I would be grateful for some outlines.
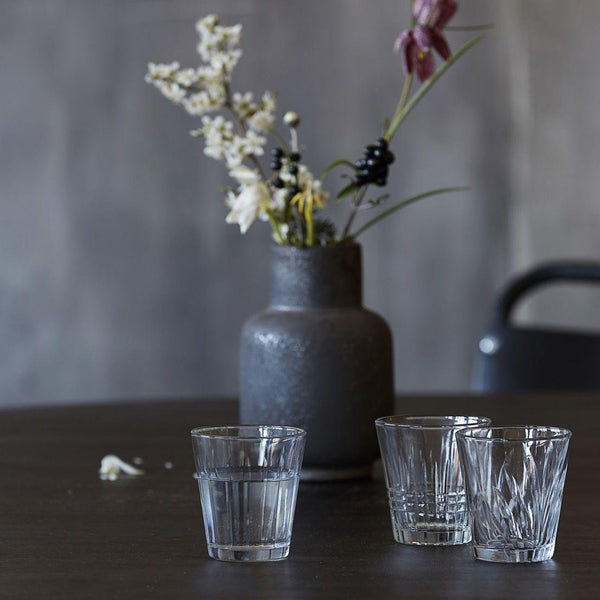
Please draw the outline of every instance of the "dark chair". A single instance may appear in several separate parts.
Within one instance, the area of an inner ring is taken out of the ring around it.
[[[479,392],[600,391],[600,334],[583,333],[558,329],[514,326],[510,322],[511,312],[517,302],[534,288],[552,282],[591,282],[600,283],[600,263],[582,262],[557,262],[543,265],[515,278],[502,292],[493,313],[490,325],[480,341],[474,368],[473,389]]]

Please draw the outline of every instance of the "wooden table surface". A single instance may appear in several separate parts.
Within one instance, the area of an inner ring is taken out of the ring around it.
[[[0,514],[0,599],[181,599],[242,598],[247,599],[350,598],[598,598],[600,585],[599,450],[600,395],[521,397],[399,397],[396,412],[429,413],[472,413],[490,416],[498,424],[530,423],[565,426],[574,432],[555,558],[548,562],[529,565],[501,565],[474,561],[470,546],[432,548],[400,546],[393,541],[384,485],[380,480],[322,484],[303,483],[300,487],[289,559],[273,563],[236,564],[213,561],[207,558],[199,497],[194,479],[189,429],[197,425],[235,423],[237,408],[232,400],[171,401],[0,411],[0,455],[1,473]],[[142,456],[148,473],[144,477],[110,482],[98,480],[97,470],[102,456],[111,452],[127,460]],[[168,460],[175,466],[168,471],[164,465]]]

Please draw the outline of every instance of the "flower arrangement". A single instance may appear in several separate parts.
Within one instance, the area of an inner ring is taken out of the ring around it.
[[[397,107],[392,117],[384,119],[382,135],[376,142],[365,147],[363,156],[357,161],[342,159],[334,161],[316,178],[302,159],[298,133],[300,118],[296,112],[287,111],[282,122],[288,131],[288,140],[275,127],[276,99],[274,92],[265,91],[259,101],[251,92],[240,93],[232,91],[232,73],[242,55],[240,45],[242,25],[222,26],[217,15],[210,15],[198,21],[196,27],[199,37],[197,50],[203,62],[198,68],[181,69],[178,62],[167,64],[149,63],[145,80],[154,86],[168,99],[184,108],[190,115],[201,118],[201,126],[191,131],[191,136],[203,138],[205,155],[224,163],[235,184],[226,188],[227,222],[238,224],[244,234],[256,219],[269,222],[275,242],[303,248],[318,245],[331,245],[351,241],[377,222],[409,204],[433,195],[458,191],[466,188],[445,188],[428,191],[387,207],[388,194],[369,198],[371,188],[386,186],[389,169],[395,159],[389,145],[400,125],[420,100],[452,65],[481,39],[482,35],[473,38],[452,55],[445,33],[458,8],[456,0],[413,0],[411,4],[412,21],[410,28],[401,32],[395,43],[395,50],[401,54],[405,77]],[[338,168],[344,169],[345,185],[336,193],[336,199],[350,199],[349,217],[340,230],[318,214],[330,197],[323,186],[326,175]],[[378,214],[353,230],[356,215],[365,208],[379,209]],[[274,138],[276,143],[272,150],[268,174],[261,161],[269,138]],[[442,63],[436,70],[434,52],[441,57]],[[489,26],[454,28],[472,30]]]

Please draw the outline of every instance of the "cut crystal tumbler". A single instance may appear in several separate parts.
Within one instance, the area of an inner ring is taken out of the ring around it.
[[[495,562],[533,562],[547,560],[553,556],[567,466],[567,455],[571,432],[561,428],[541,426],[513,426],[509,427],[484,427],[460,431],[457,435],[472,524],[474,554],[477,559]]]
[[[302,429],[279,426],[239,426],[198,428],[191,431],[209,556],[215,559],[229,561],[267,561],[285,559],[289,553],[293,520],[306,434]]]
[[[462,416],[390,416],[375,420],[383,464],[395,541],[406,544],[429,545],[453,545],[466,543],[471,540],[465,494],[456,442],[456,432],[464,427],[489,425],[490,420],[484,417]]]

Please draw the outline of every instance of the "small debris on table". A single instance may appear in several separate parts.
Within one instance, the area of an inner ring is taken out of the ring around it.
[[[174,465],[171,461],[166,461],[164,464],[164,468],[168,470],[169,470],[173,469]]]
[[[120,476],[122,474],[133,476],[139,476],[144,475],[144,471],[135,467],[131,464],[127,463],[115,455],[107,455],[102,458],[99,473],[99,478],[102,480],[116,481]]]
[[[132,460],[133,464],[140,466],[144,464],[144,460],[140,457],[134,457]]]

